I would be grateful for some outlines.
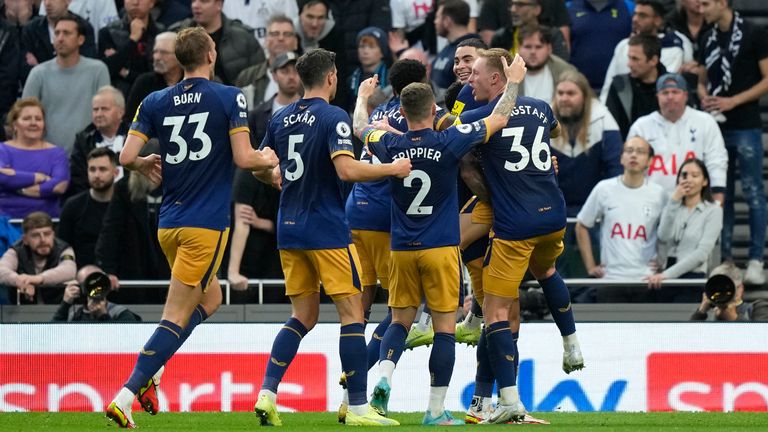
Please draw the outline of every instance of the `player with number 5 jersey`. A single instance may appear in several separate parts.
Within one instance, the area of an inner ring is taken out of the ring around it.
[[[228,238],[233,168],[233,163],[244,170],[271,170],[279,163],[273,151],[254,151],[250,144],[245,97],[238,89],[211,82],[216,58],[215,43],[201,26],[181,31],[177,36],[175,54],[184,70],[184,79],[176,85],[151,94],[140,105],[120,156],[120,164],[158,183],[162,181],[164,197],[159,216],[158,237],[172,273],[167,299],[159,325],[140,353],[131,376],[107,408],[106,416],[123,428],[135,428],[130,409],[136,396],[145,411],[155,415],[159,409],[157,386],[165,364],[189,336],[195,327],[218,309],[222,299],[222,292],[216,276]],[[148,140],[154,137],[160,141],[160,153],[139,158],[139,153]]]

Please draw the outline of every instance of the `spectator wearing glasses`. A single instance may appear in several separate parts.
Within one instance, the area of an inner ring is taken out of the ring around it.
[[[270,72],[277,57],[284,53],[291,52],[297,54],[299,41],[292,21],[287,15],[273,15],[267,25],[266,41],[267,62],[250,67],[242,73],[243,80],[249,83],[242,89],[248,103],[249,111],[252,111],[263,102],[272,98],[278,91],[278,84]]]
[[[237,19],[254,30],[254,35],[262,47],[266,46],[270,25],[275,16],[281,16],[294,18],[299,16],[297,0],[261,0],[257,2],[249,0],[228,0],[223,3],[222,13],[231,19]]]
[[[643,138],[633,137],[625,143],[621,158],[624,173],[616,177],[602,181],[595,186],[577,217],[576,236],[584,264],[590,276],[607,280],[614,279],[641,279],[653,275],[657,267],[657,229],[664,205],[664,195],[661,186],[649,181],[646,172],[654,150]],[[595,289],[597,302],[651,302],[656,298],[648,287],[622,287],[601,285]],[[601,218],[600,241],[600,264],[596,263],[588,230],[594,226]]]
[[[170,32],[164,32],[156,35],[152,55],[152,71],[146,72],[137,77],[128,96],[124,115],[127,122],[132,121],[138,107],[142,100],[151,93],[174,85],[180,81],[183,75],[183,72],[175,56],[176,37],[176,33]]]

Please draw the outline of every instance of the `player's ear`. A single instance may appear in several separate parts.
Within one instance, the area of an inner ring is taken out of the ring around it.
[[[436,104],[434,103],[432,103],[431,111],[431,115],[434,116],[436,116]]]

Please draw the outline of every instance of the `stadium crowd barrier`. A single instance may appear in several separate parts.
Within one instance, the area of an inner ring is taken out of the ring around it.
[[[768,411],[768,323],[578,323],[578,330],[587,368],[567,376],[561,369],[562,341],[553,323],[530,323],[521,326],[518,385],[522,400],[531,411]],[[156,324],[2,324],[0,328],[0,412],[21,411],[102,411],[131,371],[138,350],[155,329]],[[160,389],[161,411],[251,411],[263,377],[273,339],[283,324],[217,324],[202,323],[167,365]],[[304,338],[298,354],[279,388],[278,407],[284,411],[334,411],[341,400],[343,390],[336,384],[342,368],[338,357],[338,324],[320,324]],[[429,349],[422,347],[404,353],[395,372],[389,408],[393,411],[424,411],[429,391]],[[476,361],[474,348],[456,345],[456,364],[445,407],[457,411],[465,410],[471,398]],[[368,378],[369,390],[377,382],[376,368]],[[367,326],[369,337],[374,326]]]

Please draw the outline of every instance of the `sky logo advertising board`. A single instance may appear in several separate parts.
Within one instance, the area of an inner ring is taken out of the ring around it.
[[[652,353],[647,358],[647,405],[649,411],[768,411],[768,354],[764,353]]]
[[[0,412],[17,411],[102,411],[124,383],[131,371],[136,360],[136,354],[0,354]],[[169,362],[160,387],[160,411],[252,411],[270,354],[190,354],[178,353]],[[323,411],[327,410],[326,356],[322,354],[303,354],[299,353],[289,369],[279,389],[280,410],[297,411]],[[133,410],[142,410],[136,401]]]

